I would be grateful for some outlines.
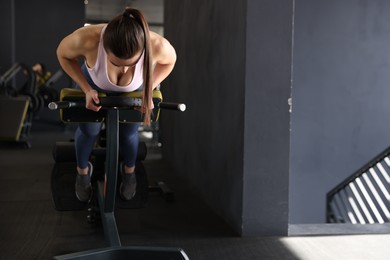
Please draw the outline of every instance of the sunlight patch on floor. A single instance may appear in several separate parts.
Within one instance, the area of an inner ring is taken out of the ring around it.
[[[280,241],[300,260],[377,260],[382,260],[389,259],[390,253],[389,240],[390,242],[390,235],[347,235],[345,236],[317,236],[291,237],[281,238]]]

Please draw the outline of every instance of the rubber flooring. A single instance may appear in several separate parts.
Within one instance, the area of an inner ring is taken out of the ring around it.
[[[191,190],[191,186],[178,178],[164,161],[155,146],[149,145],[150,151],[144,164],[150,181],[163,180],[175,194],[175,202],[168,202],[157,193],[150,193],[146,207],[138,209],[119,209],[115,212],[122,246],[181,247],[191,259],[203,260],[222,259],[230,260],[248,259],[283,260],[362,259],[366,260],[377,259],[388,259],[390,252],[388,245],[390,236],[386,234],[377,235],[373,234],[337,235],[319,235],[321,231],[308,227],[292,228],[301,236],[283,237],[239,237],[215,214]],[[32,148],[26,149],[12,143],[2,144],[0,150],[0,259],[50,259],[54,256],[99,248],[107,246],[102,227],[98,224],[89,224],[86,219],[87,210],[71,211],[56,211],[53,204],[50,187],[50,177],[53,166],[52,149],[56,141],[65,141],[72,138],[74,127],[62,125],[49,120],[42,119],[34,121],[30,138]]]

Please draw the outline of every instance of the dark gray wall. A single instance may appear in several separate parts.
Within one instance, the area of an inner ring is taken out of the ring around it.
[[[61,0],[57,1],[43,0],[32,1],[24,0],[10,0],[8,1],[1,1],[0,8],[0,19],[2,38],[0,45],[1,54],[0,59],[0,68],[8,69],[14,62],[21,62],[28,65],[32,65],[38,62],[42,62],[46,64],[49,70],[53,72],[60,68],[57,60],[55,51],[61,39],[65,36],[84,24],[85,8],[83,1],[75,1]],[[10,37],[14,34],[14,38]]]
[[[230,4],[223,1],[166,1],[164,21],[165,27],[164,31],[166,36],[176,48],[178,58],[175,70],[168,80],[162,84],[165,98],[171,100],[179,100],[186,103],[187,111],[183,114],[164,113],[162,117],[162,130],[164,146],[164,158],[171,161],[179,174],[188,179],[207,201],[218,213],[226,215],[226,221],[232,224],[235,230],[240,230],[243,194],[242,188],[243,182],[243,143],[245,71],[245,18],[246,5],[245,1],[236,1]]]
[[[189,109],[183,114],[164,113],[162,117],[163,156],[174,165],[176,172],[191,183],[193,187],[208,204],[229,223],[239,235],[283,235],[287,234],[288,209],[289,117],[287,100],[290,95],[291,81],[291,71],[292,2],[288,0],[270,1],[194,1],[172,0],[165,3],[165,35],[177,49],[178,59],[175,70],[163,85],[165,99],[185,102]]]
[[[293,84],[293,103],[291,144],[290,223],[320,223],[325,221],[325,196],[327,192],[390,145],[388,114],[390,110],[390,72],[390,15],[390,2],[383,0],[348,0],[344,1],[296,0],[295,9],[295,22]]]
[[[293,0],[272,0],[266,1],[250,0],[247,7],[246,66],[245,94],[244,152],[244,167],[243,229],[246,234],[263,235],[284,235],[288,228],[289,147],[290,129],[290,117],[288,101],[291,95],[292,32],[293,14]]]
[[[13,25],[14,27],[13,20],[13,0],[4,0],[0,2],[0,30],[1,34],[0,49],[0,75],[4,73],[8,68],[12,66],[13,62],[12,52],[13,40]]]

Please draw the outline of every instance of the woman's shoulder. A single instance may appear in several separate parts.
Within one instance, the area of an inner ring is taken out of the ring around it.
[[[152,48],[155,48],[160,49],[166,47],[165,45],[170,44],[167,39],[164,38],[164,37],[157,33],[152,31],[149,32]]]
[[[80,28],[75,31],[71,34],[71,36],[80,48],[86,49],[86,50],[95,48],[98,46],[100,39],[100,35],[102,30],[105,25],[106,24],[99,24],[95,25],[88,25]]]
[[[174,48],[168,40],[162,36],[154,32],[150,31],[151,46],[153,51],[153,57],[157,62],[166,60],[175,59],[176,59],[176,54]]]

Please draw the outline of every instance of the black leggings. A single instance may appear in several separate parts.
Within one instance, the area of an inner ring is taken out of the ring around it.
[[[89,158],[98,135],[99,135],[101,129],[102,123],[80,123],[75,133],[75,142],[77,163],[78,167],[83,168],[87,167]],[[126,165],[130,167],[134,166],[136,160],[138,148],[138,130],[139,124],[135,124],[121,123],[119,126],[119,147],[120,153]]]
[[[103,123],[90,123],[80,123],[75,133],[75,142],[77,165],[80,168],[86,168],[88,165],[88,161],[94,146],[94,144],[100,132]],[[139,123],[121,123],[119,126],[119,147],[120,153],[123,159],[125,164],[129,167],[134,166],[136,160],[138,148],[138,131]],[[88,73],[87,69],[84,64],[81,68],[83,73],[91,87],[92,87],[99,92],[103,92],[107,93],[107,91],[104,91],[94,84]],[[117,92],[108,92],[108,94],[114,95],[119,93]],[[141,90],[142,86],[137,90],[137,91]]]

